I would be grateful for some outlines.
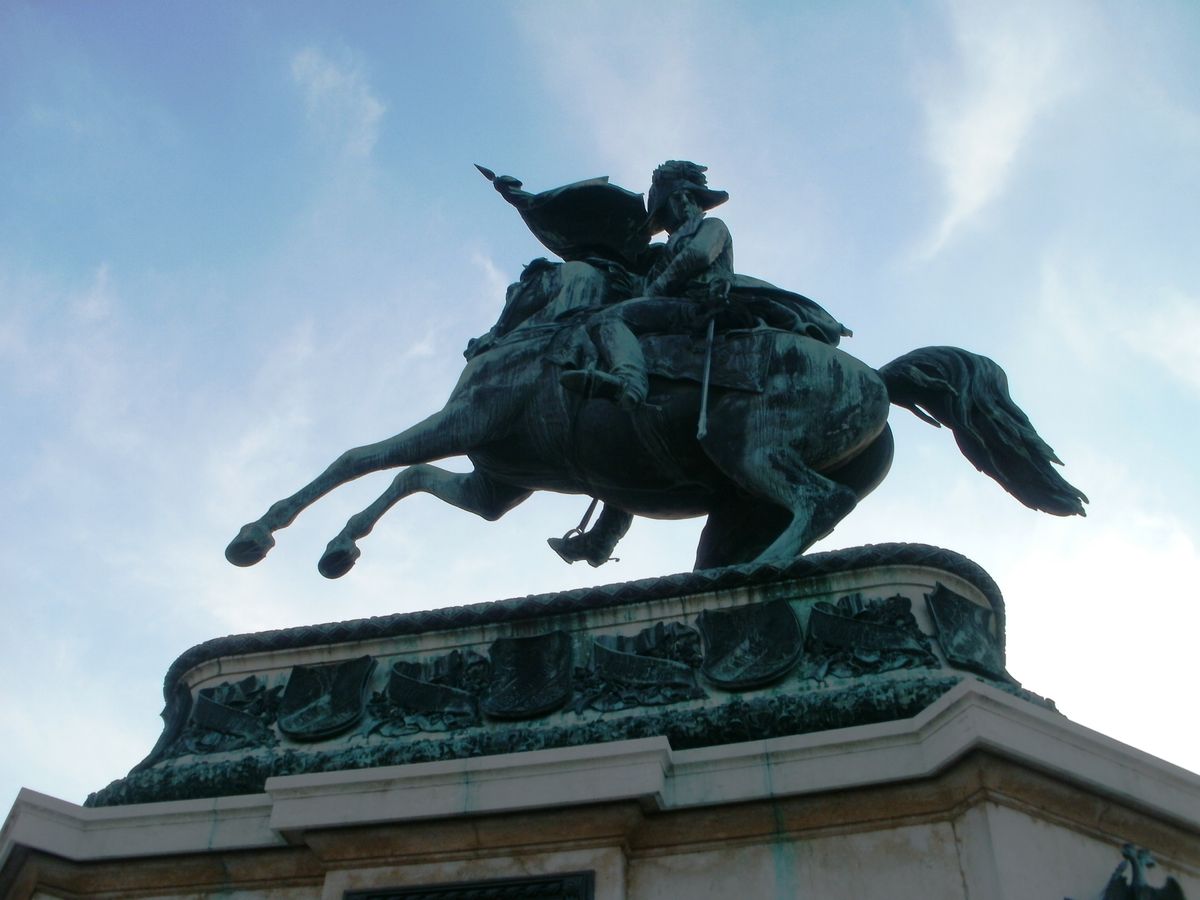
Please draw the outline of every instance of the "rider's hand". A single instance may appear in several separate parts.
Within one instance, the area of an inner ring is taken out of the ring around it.
[[[730,305],[730,296],[731,282],[725,278],[717,278],[707,284],[707,296],[703,299],[709,307],[716,309],[724,309]]]

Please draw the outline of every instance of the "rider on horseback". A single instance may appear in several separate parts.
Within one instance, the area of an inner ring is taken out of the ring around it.
[[[708,189],[704,167],[688,161],[669,161],[655,169],[647,205],[641,196],[610,183],[603,176],[535,194],[523,190],[521,181],[477,166],[506,201],[515,207],[535,237],[565,262],[534,261],[510,289],[501,318],[487,335],[470,343],[468,359],[483,352],[520,325],[550,325],[587,334],[602,358],[603,370],[585,362],[563,374],[564,385],[602,395],[636,408],[646,397],[647,360],[636,338],[650,334],[673,335],[700,334],[716,314],[727,331],[732,322],[789,331],[835,346],[851,332],[813,300],[733,271],[732,240],[724,223],[703,214],[728,199],[727,192]],[[665,229],[670,236],[666,244],[650,244],[650,236]]]
[[[688,161],[667,161],[654,171],[648,198],[647,233],[665,230],[670,238],[648,273],[643,296],[613,304],[592,317],[587,330],[608,370],[593,368],[567,370],[559,379],[568,390],[614,400],[624,409],[633,409],[645,402],[649,386],[646,360],[637,336],[650,333],[675,334],[697,330],[697,325],[711,302],[727,299],[733,272],[732,237],[722,220],[704,217],[706,211],[728,200],[727,192],[708,189],[704,167]],[[680,303],[684,298],[703,304]]]
[[[1059,515],[1083,514],[1086,498],[1052,468],[1059,461],[1009,396],[1004,370],[987,358],[953,347],[923,347],[876,370],[836,348],[849,331],[812,300],[733,271],[731,242],[725,225],[703,215],[727,196],[707,188],[702,166],[674,161],[655,170],[648,215],[641,196],[598,178],[531,195],[517,179],[480,169],[562,264],[535,260],[510,289],[500,322],[468,350],[469,363],[444,409],[392,437],[342,453],[322,474],[242,528],[226,550],[228,561],[243,567],[260,561],[275,543],[273,534],[331,489],[372,471],[401,469],[381,497],[349,520],[323,553],[318,567],[327,578],[344,575],[360,554],[357,543],[399,499],[424,491],[489,520],[498,518],[539,489],[599,495],[606,504],[594,529],[585,531],[590,516],[552,545],[566,559],[600,564],[628,526],[631,513],[663,518],[709,517],[697,549],[696,568],[757,563],[786,566],[828,532],[882,481],[892,457],[887,404],[906,406],[928,422],[950,426],[963,455],[1027,506]],[[642,411],[650,372],[662,379],[663,397],[699,398],[702,421],[709,383],[720,387],[711,430],[688,433],[689,402],[665,402],[653,416]],[[611,398],[636,412],[622,416],[596,403],[585,417],[568,415],[559,382]],[[466,453],[476,468],[466,474],[438,468],[431,461]],[[686,339],[706,328],[709,335],[701,369],[694,342]],[[671,236],[666,245],[651,246],[650,235],[665,228]],[[718,321],[723,336],[718,355],[712,352]],[[580,417],[591,423],[591,431],[579,431]],[[607,368],[587,367],[599,355]]]

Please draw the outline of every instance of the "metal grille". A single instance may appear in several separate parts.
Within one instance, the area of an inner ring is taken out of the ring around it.
[[[561,875],[482,881],[444,885],[434,885],[346,892],[344,900],[592,900],[594,893],[594,872]]]

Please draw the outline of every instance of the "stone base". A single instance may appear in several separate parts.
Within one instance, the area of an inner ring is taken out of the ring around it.
[[[1162,900],[1200,899],[1200,778],[1068,722],[1004,670],[1003,600],[987,573],[957,554],[921,545],[884,545],[805,557],[787,568],[724,569],[444,610],[222,638],[188,650],[167,672],[163,735],[132,773],[91,796],[83,807],[23,790],[0,834],[0,896],[413,900],[729,898],[1084,900],[1122,897],[1127,875],[1114,874],[1126,842],[1151,850],[1173,880]],[[1139,880],[1146,861],[1129,849]]]
[[[860,900],[1019,900],[1099,897],[1117,864],[1125,841],[1151,849],[1161,867],[1148,875],[1153,886],[1174,877],[1185,896],[1200,897],[1200,778],[1069,722],[1053,712],[978,682],[964,681],[912,719],[812,734],[676,752],[661,738],[393,767],[270,778],[263,794],[88,809],[23,790],[0,835],[0,896],[285,898],[408,897],[403,889],[460,886],[435,895],[450,900],[494,896],[580,897],[589,879],[596,900],[832,897]],[[558,893],[517,893],[514,885],[565,874],[581,876]],[[510,894],[484,893],[477,883],[516,878]]]
[[[269,777],[497,755],[660,736],[676,751],[910,718],[964,680],[980,680],[1033,700],[1004,670],[1003,600],[991,579],[975,564],[952,552],[921,545],[880,545],[804,557],[791,566],[722,569],[463,607],[222,638],[190,649],[166,675],[164,731],[154,750],[131,774],[89,797],[89,806],[259,793]]]

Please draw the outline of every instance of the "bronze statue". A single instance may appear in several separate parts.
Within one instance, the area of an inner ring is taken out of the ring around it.
[[[953,347],[924,347],[875,370],[836,347],[849,331],[812,300],[733,271],[732,242],[725,224],[703,214],[728,196],[708,188],[701,165],[672,160],[655,171],[648,201],[599,178],[532,195],[516,179],[479,169],[561,262],[534,260],[510,288],[495,327],[468,345],[466,366],[444,409],[392,438],[345,452],[318,478],[243,528],[225,552],[233,564],[250,565],[265,557],[278,531],[324,493],[367,472],[403,467],[388,489],[332,539],[318,565],[323,575],[339,578],[361,555],[357,543],[393,504],[421,490],[490,520],[499,517],[539,489],[590,495],[606,504],[595,529],[580,528],[550,543],[563,559],[603,563],[635,515],[672,519],[708,515],[696,555],[696,569],[750,563],[785,565],[830,531],[885,475],[893,458],[888,403],[904,406],[932,424],[948,424],[967,458],[1026,505],[1058,515],[1084,514],[1085,496],[1054,471],[1059,461],[1008,395],[1005,373],[989,359]],[[447,472],[430,462],[465,454],[476,468],[468,474]],[[649,241],[661,229],[671,236],[665,245]]]

